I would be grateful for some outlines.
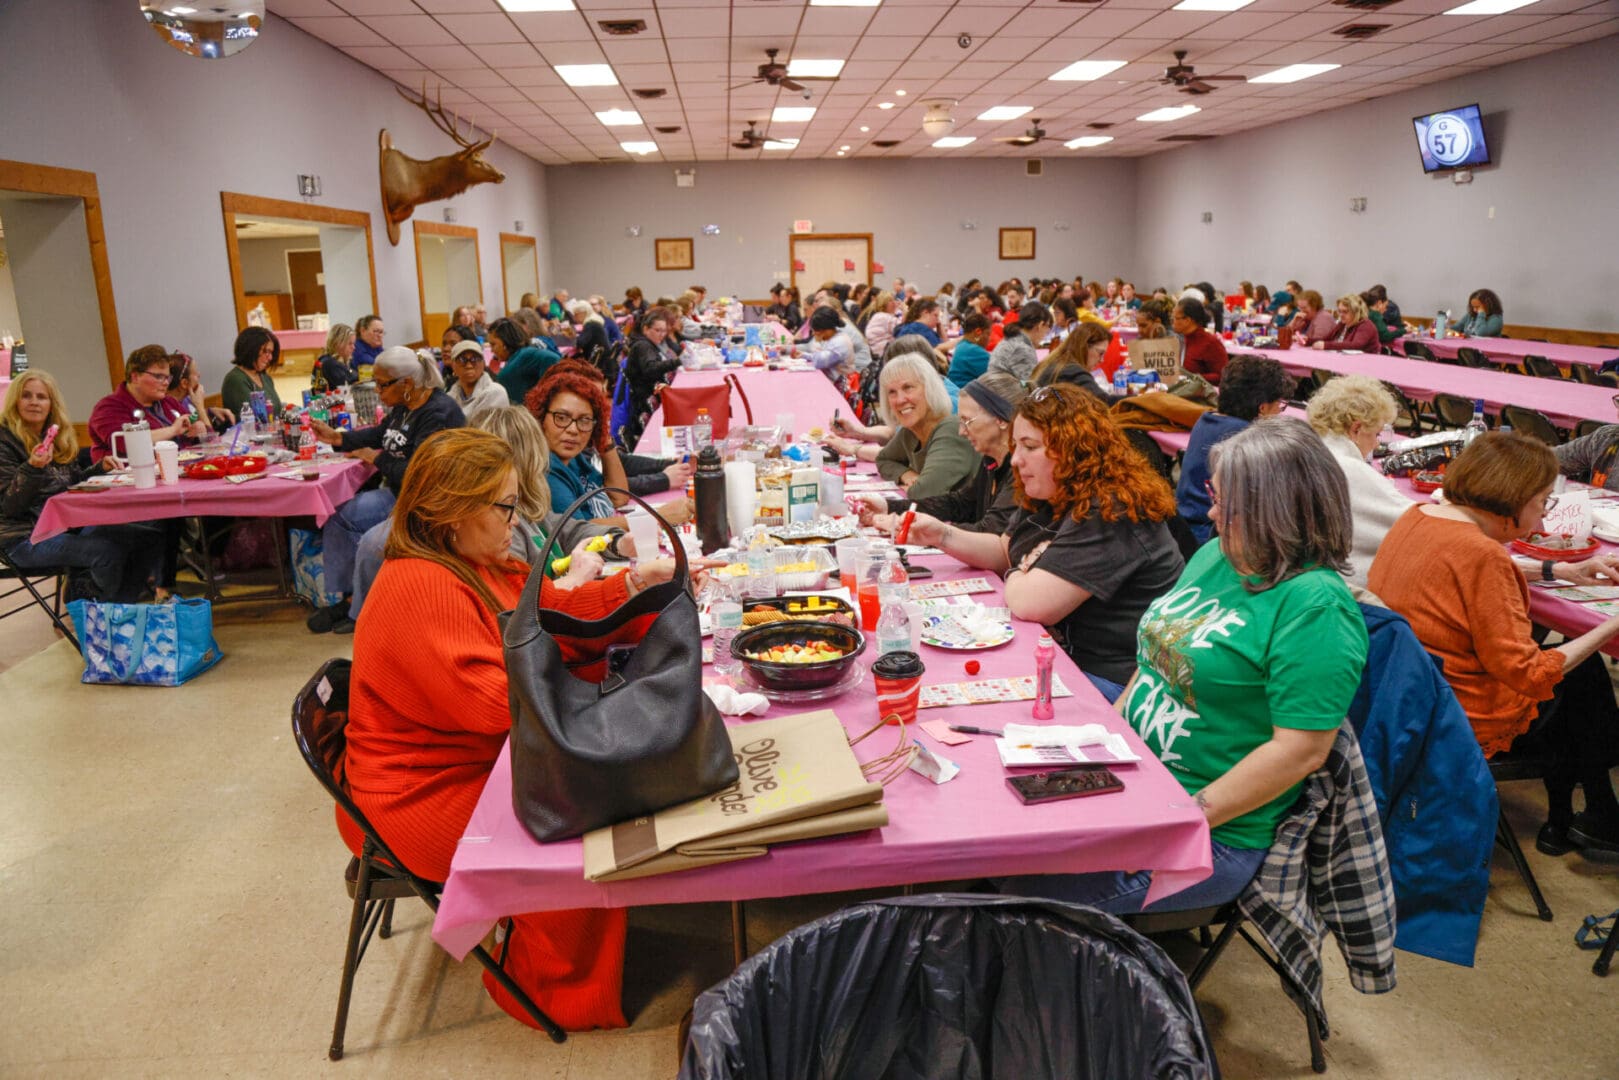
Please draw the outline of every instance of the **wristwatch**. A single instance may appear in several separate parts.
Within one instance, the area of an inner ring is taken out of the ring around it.
[[[607,552],[616,558],[628,558],[619,549],[618,545],[620,540],[626,533],[622,530],[612,530],[608,534]]]
[[[1557,580],[1554,571],[1556,561],[1549,559],[1542,562],[1542,580],[1546,582],[1553,582]]]

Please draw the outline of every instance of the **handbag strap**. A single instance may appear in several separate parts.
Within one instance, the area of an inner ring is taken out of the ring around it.
[[[754,419],[750,403],[743,389],[739,378],[733,373],[727,373],[726,378],[742,401],[748,425],[753,427]]]

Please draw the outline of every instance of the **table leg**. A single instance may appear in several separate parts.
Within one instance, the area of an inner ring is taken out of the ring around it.
[[[734,964],[738,966],[748,957],[748,948],[745,905],[743,901],[731,901],[731,922],[733,942],[733,954]]]

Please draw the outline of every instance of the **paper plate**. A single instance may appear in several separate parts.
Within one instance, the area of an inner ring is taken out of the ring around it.
[[[1619,528],[1615,528],[1607,525],[1594,525],[1592,531],[1592,535],[1609,543],[1619,544]]]

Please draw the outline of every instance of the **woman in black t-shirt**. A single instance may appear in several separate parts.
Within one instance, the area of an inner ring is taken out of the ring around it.
[[[1093,396],[1073,386],[1059,385],[1037,388],[1020,405],[1013,426],[1012,469],[1019,507],[1001,535],[973,533],[919,514],[910,532],[914,542],[934,545],[971,565],[1005,574],[1005,600],[1013,616],[1042,623],[1103,694],[1113,701],[1135,669],[1137,625],[1149,604],[1175,584],[1185,564],[1165,522],[1175,515],[1174,497],[1166,482],[1149,466]]]

